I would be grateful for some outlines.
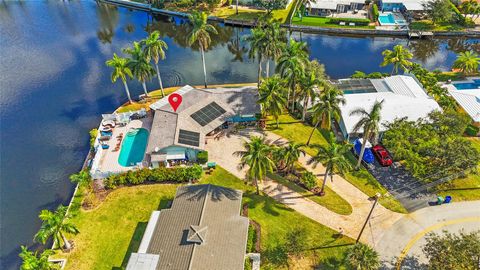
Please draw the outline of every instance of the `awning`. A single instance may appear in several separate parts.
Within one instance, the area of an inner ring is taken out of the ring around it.
[[[173,152],[168,152],[166,155],[166,159],[169,160],[182,160],[186,159],[185,155],[185,151],[171,151]]]

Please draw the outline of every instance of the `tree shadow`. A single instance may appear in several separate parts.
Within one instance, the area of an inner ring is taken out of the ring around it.
[[[344,262],[335,257],[329,257],[327,258],[315,266],[314,265],[314,269],[323,270],[335,270],[340,269]]]
[[[274,246],[270,246],[264,251],[262,255],[266,257],[268,260],[268,262],[278,267],[285,266],[288,264],[288,255],[286,250],[284,246],[280,245],[276,245]]]
[[[122,270],[126,268],[127,264],[132,252],[134,252],[138,251],[139,247],[148,223],[146,222],[138,222],[134,232],[131,238],[129,245],[122,262],[121,266],[118,266],[112,267],[112,270]]]
[[[215,202],[220,201],[224,199],[235,200],[241,200],[242,196],[242,193],[236,190],[220,186],[208,184],[204,185],[198,185],[184,186],[178,189],[177,193],[176,198],[187,197],[187,200],[191,201],[192,200],[201,200],[210,196],[210,199]]]
[[[253,209],[258,207],[258,206],[262,207],[262,210],[266,213],[273,216],[278,216],[280,215],[279,210],[292,212],[294,210],[274,200],[273,198],[267,197],[267,195],[258,195],[255,193],[250,191],[245,194],[245,197],[250,198],[247,202],[249,209]]]

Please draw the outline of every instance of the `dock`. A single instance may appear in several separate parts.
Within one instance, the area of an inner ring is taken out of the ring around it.
[[[425,31],[409,31],[408,34],[409,39],[420,39],[428,37],[432,37],[434,36],[433,32]]]

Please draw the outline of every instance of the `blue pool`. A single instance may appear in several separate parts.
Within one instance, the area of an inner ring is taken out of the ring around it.
[[[453,83],[453,84],[457,90],[477,89],[479,89],[480,87],[480,79],[474,79],[476,80],[471,80],[474,82],[460,83]]]
[[[123,141],[118,161],[120,165],[127,167],[128,166],[133,166],[142,161],[144,156],[148,140],[149,135],[147,130],[142,128],[138,128],[140,129],[135,129],[128,131]]]
[[[378,19],[381,25],[389,25],[395,24],[395,20],[393,15],[391,14],[381,14]]]

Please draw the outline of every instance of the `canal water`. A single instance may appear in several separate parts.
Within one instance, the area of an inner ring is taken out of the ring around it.
[[[161,63],[165,86],[190,84],[202,85],[203,77],[200,53],[186,45],[187,26],[179,18],[172,22],[166,18],[154,19],[145,13],[98,4],[93,1],[0,1],[0,150],[0,230],[1,255],[0,269],[17,269],[20,262],[18,255],[20,245],[32,246],[32,238],[40,226],[37,216],[41,209],[54,209],[60,204],[67,204],[73,191],[73,186],[67,177],[80,169],[88,148],[88,131],[98,125],[101,113],[108,113],[127,100],[122,85],[110,82],[110,70],[104,64],[114,52],[119,53],[133,41],[144,37],[148,29],[159,29],[169,47],[166,60]],[[478,40],[453,39],[444,40],[438,39],[409,42],[405,39],[344,37],[293,33],[294,37],[308,42],[311,56],[325,64],[327,72],[332,78],[347,77],[357,70],[368,72],[390,70],[379,68],[382,51],[403,43],[414,52],[415,60],[432,69],[449,69],[457,52],[469,49],[480,51]],[[247,57],[248,46],[243,40],[249,33],[248,29],[218,26],[219,35],[212,37],[212,46],[206,55],[208,78],[210,83],[252,82],[256,80],[256,63]],[[134,97],[142,93],[141,86],[131,81],[130,88]],[[153,79],[147,86],[153,90],[157,85]]]

